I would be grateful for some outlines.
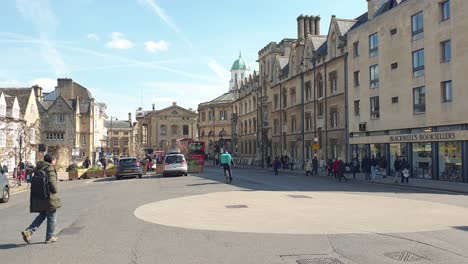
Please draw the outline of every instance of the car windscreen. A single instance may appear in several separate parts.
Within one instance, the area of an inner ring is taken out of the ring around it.
[[[182,155],[173,155],[171,156],[167,156],[165,162],[166,163],[170,164],[179,163],[186,160],[185,159]]]
[[[134,165],[136,164],[136,159],[121,159],[120,162],[120,164],[125,166]]]

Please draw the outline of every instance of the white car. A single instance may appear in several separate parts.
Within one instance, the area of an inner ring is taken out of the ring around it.
[[[174,175],[187,176],[188,174],[188,167],[187,163],[183,154],[169,154],[165,156],[164,165],[163,176]]]

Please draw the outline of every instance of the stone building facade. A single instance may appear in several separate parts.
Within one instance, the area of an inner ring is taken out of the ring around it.
[[[61,171],[74,162],[79,164],[88,156],[93,163],[97,161],[101,155],[104,155],[103,143],[105,142],[106,132],[104,128],[104,121],[107,117],[105,104],[97,102],[88,89],[75,82],[71,79],[66,78],[64,79],[58,79],[58,84],[56,88],[53,92],[45,94],[38,99],[39,110],[41,115],[42,139],[45,145],[45,151],[54,154],[57,158],[58,167]]]
[[[349,98],[348,103],[350,107],[349,132],[352,155],[361,159],[366,155],[376,155],[389,162],[388,173],[394,174],[393,163],[397,156],[407,158],[411,167],[411,177],[438,180],[468,182],[468,127],[467,106],[463,99],[468,98],[468,91],[464,86],[467,82],[466,72],[468,41],[466,26],[468,22],[468,2],[460,0],[422,1],[413,0],[399,1],[388,1],[368,0],[368,12],[359,18],[357,24],[348,32],[349,54]]]
[[[124,157],[131,156],[133,157],[138,155],[137,146],[137,123],[132,121],[131,113],[128,114],[128,120],[105,120],[105,126],[107,130],[107,152],[115,157]]]
[[[136,111],[136,119],[138,123],[138,139],[142,149],[146,150],[146,153],[151,153],[158,150],[166,151],[176,147],[176,140],[183,138],[197,138],[197,114],[191,109],[186,109],[179,106],[174,102],[171,106],[160,110],[156,110],[153,105],[153,110],[149,111],[145,111],[141,108]]]
[[[240,123],[239,116],[240,106],[233,104],[238,96],[239,88],[249,78],[250,70],[245,61],[240,54],[239,58],[234,62],[231,68],[231,78],[229,86],[229,91],[210,101],[202,103],[198,105],[198,128],[199,140],[205,142],[206,146],[206,153],[213,156],[215,151],[220,151],[226,149],[231,153],[239,154],[239,127]],[[251,112],[254,107],[250,101]]]
[[[40,135],[41,131],[38,107],[36,101],[36,94],[41,93],[42,88],[38,86],[34,86],[29,88],[0,88],[0,161],[1,165],[7,165],[10,172],[13,172],[15,166],[21,161],[34,163],[41,157],[37,147],[41,142]]]

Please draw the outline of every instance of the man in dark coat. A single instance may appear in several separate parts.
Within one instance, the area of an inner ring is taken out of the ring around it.
[[[49,179],[49,197],[45,199],[38,198],[31,195],[30,200],[30,213],[39,213],[39,214],[32,223],[25,231],[21,232],[24,241],[29,244],[31,240],[33,233],[38,229],[45,219],[47,219],[47,230],[45,243],[57,242],[58,238],[54,235],[56,224],[56,210],[62,206],[62,202],[58,195],[57,180],[57,174],[55,168],[56,158],[49,154],[44,155],[44,161],[39,161],[36,167],[36,171],[45,171]]]
[[[363,171],[365,174],[365,178],[366,180],[370,180],[371,168],[371,161],[368,157],[367,154],[362,161],[362,167]]]
[[[340,182],[343,177],[346,182],[347,180],[348,179],[344,176],[345,170],[345,164],[340,157],[339,159],[338,157],[338,166],[337,171],[338,179]]]
[[[314,155],[314,159],[313,157],[312,162],[313,175],[318,175],[318,162],[317,155]]]

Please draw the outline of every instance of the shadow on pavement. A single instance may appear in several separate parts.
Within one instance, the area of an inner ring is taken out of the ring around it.
[[[203,183],[195,184],[191,184],[185,185],[191,187],[195,186],[199,186],[212,185],[216,185],[223,184],[219,182],[216,182],[212,183]]]
[[[29,245],[25,243],[22,244],[1,244],[0,246],[0,250],[6,250],[11,249],[22,248],[27,246]],[[43,242],[37,242],[33,243],[28,244],[30,245],[37,245],[42,244],[40,245],[46,244]]]
[[[456,226],[451,228],[455,229],[468,232],[468,226]]]
[[[465,195],[467,194],[439,190],[435,190],[394,185],[375,184],[351,179],[348,174],[347,181],[336,181],[332,176],[310,176],[288,173],[288,171],[280,171],[280,175],[276,175],[270,170],[266,170],[251,168],[233,167],[233,182],[229,184],[237,187],[257,191],[306,191],[327,192],[331,191],[340,192],[369,193],[397,193],[408,194],[412,193],[427,194]],[[224,179],[223,170],[219,166],[205,165],[204,172],[194,175],[202,179],[215,181],[224,185]],[[286,180],[287,184],[284,184]]]

